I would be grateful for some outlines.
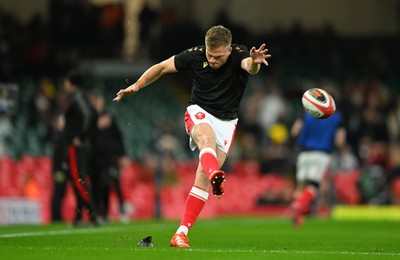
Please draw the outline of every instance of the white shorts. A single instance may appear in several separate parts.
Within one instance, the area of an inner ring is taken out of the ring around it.
[[[317,151],[303,151],[298,155],[297,164],[297,168],[296,179],[299,181],[303,181],[307,180],[314,181],[320,183],[324,175],[329,169],[332,160],[332,156],[328,153]]]
[[[218,149],[228,154],[232,145],[236,131],[238,119],[228,120],[221,120],[207,112],[198,105],[191,105],[187,107],[185,115],[185,126],[187,134],[190,136],[189,145],[192,151],[193,151],[198,147],[193,140],[191,134],[192,130],[200,123],[205,123],[209,124],[212,128],[214,132],[217,146]]]

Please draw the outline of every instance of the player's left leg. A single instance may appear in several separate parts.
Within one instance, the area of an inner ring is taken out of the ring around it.
[[[188,243],[189,241],[187,237],[189,229],[191,228],[196,220],[208,199],[209,194],[208,191],[210,185],[207,174],[204,171],[201,165],[199,164],[197,169],[196,174],[194,185],[191,189],[188,195],[184,208],[184,210],[180,225],[175,234],[170,241],[170,245],[176,247],[181,247],[186,248],[191,246]]]
[[[307,151],[300,153],[297,163],[297,179],[298,185],[301,185],[303,187],[301,191],[298,191],[290,206],[292,213],[292,217],[293,225],[296,227],[300,226],[303,222],[306,215],[308,215],[311,211],[311,206],[313,202],[317,197],[319,192],[319,187],[321,182],[324,175],[329,169],[331,161],[331,156],[325,152],[313,151]]]
[[[190,247],[188,238],[187,237],[189,231],[197,219],[203,208],[208,199],[209,194],[208,192],[210,185],[209,176],[204,170],[200,163],[199,163],[196,174],[194,185],[191,189],[187,198],[184,208],[184,212],[181,220],[180,225],[175,234],[170,241],[170,245],[176,247]],[[222,165],[226,159],[226,154],[218,149],[217,155],[219,159],[219,165],[223,166]]]
[[[296,227],[301,226],[304,221],[305,216],[309,214],[311,211],[311,206],[316,197],[317,197],[319,189],[319,183],[317,182],[312,181],[308,181],[306,186],[304,190],[293,200],[290,206],[290,207],[293,212],[292,221],[294,226]]]

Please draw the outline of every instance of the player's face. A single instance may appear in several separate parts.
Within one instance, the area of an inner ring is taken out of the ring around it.
[[[220,68],[220,67],[226,63],[232,50],[232,47],[222,46],[221,47],[213,48],[206,47],[206,57],[211,68],[216,69]]]

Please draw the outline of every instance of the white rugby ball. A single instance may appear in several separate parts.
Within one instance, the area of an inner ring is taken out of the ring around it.
[[[304,92],[302,99],[302,103],[305,110],[312,116],[320,119],[327,118],[333,115],[336,109],[335,102],[331,95],[324,90],[317,88],[311,88]]]

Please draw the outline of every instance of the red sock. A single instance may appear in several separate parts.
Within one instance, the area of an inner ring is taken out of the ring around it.
[[[307,202],[311,202],[313,201],[315,197],[315,193],[313,189],[309,188],[306,188],[300,196],[299,200],[301,200]]]
[[[197,187],[193,186],[187,198],[185,205],[183,216],[181,221],[180,226],[185,226],[189,229],[191,228],[196,220],[208,199],[208,194],[209,193],[204,190]]]
[[[299,208],[300,212],[304,213],[308,213],[311,209],[311,204],[315,197],[315,192],[314,190],[310,188],[306,188],[300,195],[297,199],[297,204]]]
[[[200,163],[206,173],[209,175],[214,171],[219,169],[219,165],[215,150],[209,147],[205,148],[203,148],[200,152],[199,157]]]

